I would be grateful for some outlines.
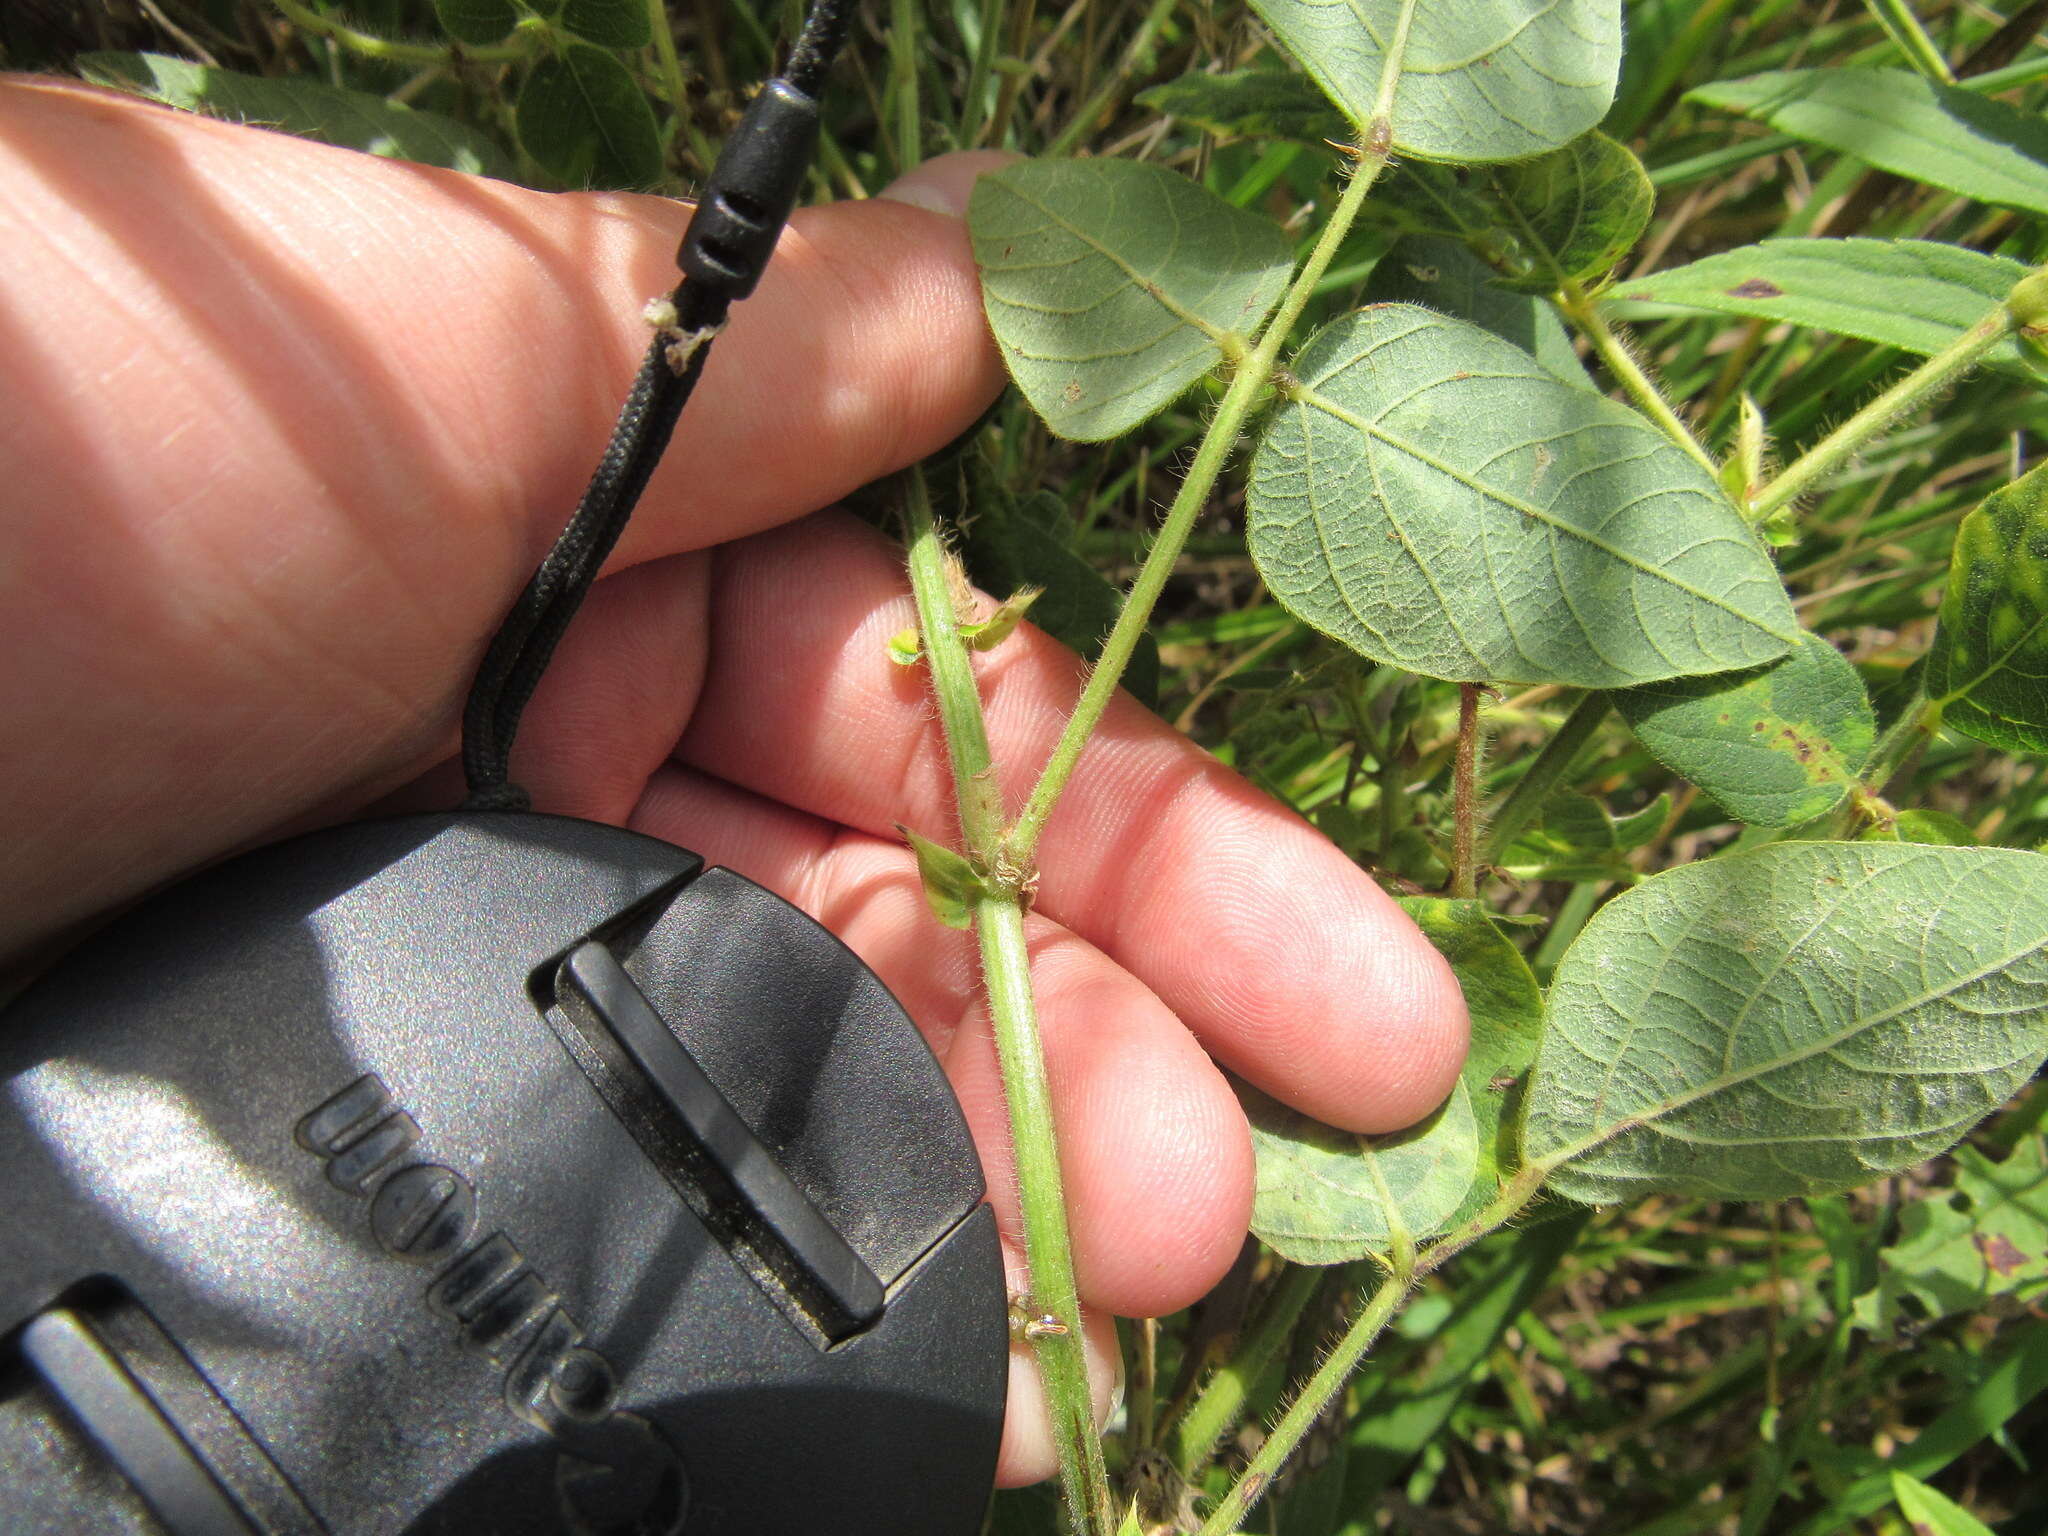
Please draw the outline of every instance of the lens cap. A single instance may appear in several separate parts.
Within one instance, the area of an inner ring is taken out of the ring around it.
[[[9,1228],[0,1246],[0,1527],[11,1533],[577,1533],[581,1536],[975,1536],[993,1478],[1008,1361],[1003,1271],[979,1165],[957,1102],[925,1043],[881,983],[823,927],[757,886],[665,843],[585,821],[487,812],[355,824],[246,855],[158,896],[85,944],[0,1017],[0,1148]]]

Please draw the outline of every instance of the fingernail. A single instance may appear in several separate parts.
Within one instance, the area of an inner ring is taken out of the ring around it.
[[[982,174],[1001,169],[1019,157],[1002,151],[964,151],[944,155],[921,164],[887,187],[879,196],[954,218],[963,217],[975,182]]]

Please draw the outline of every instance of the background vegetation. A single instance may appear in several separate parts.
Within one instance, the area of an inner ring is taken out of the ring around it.
[[[1952,1156],[1854,1193],[1746,1206],[1662,1195],[1598,1213],[1555,1204],[1433,1274],[1247,1528],[1295,1536],[1512,1531],[1627,1533],[2048,1532],[2048,1088],[2038,1082]],[[1477,1012],[1509,1030],[1566,950],[1602,903],[1653,873],[1775,837],[1783,815],[1717,799],[1664,763],[1685,749],[1559,685],[1483,694],[1365,661],[1273,601],[1250,559],[1242,468],[1220,480],[1180,558],[1129,682],[1161,712],[1303,813],[1404,896],[1458,962]],[[1607,304],[1742,496],[1921,361],[1879,318],[1823,330],[1729,300],[1732,284],[1661,285],[1650,278],[1770,237],[1908,237],[2033,265],[2046,256],[2038,209],[1953,191],[1952,177],[1894,175],[1801,121],[1760,120],[1724,82],[1821,65],[1944,73],[2036,117],[2048,96],[2047,3],[1871,0],[1642,0],[1629,5],[1620,88],[1601,128],[1641,159],[1656,199]],[[598,184],[690,190],[797,12],[710,0],[351,0],[109,0],[105,6],[15,0],[0,9],[0,63],[124,82],[170,101],[354,146],[554,186]],[[870,0],[831,100],[815,196],[864,197],[921,155],[976,144],[1153,161],[1305,238],[1336,196],[1342,123],[1295,89],[1267,29],[1245,6],[1183,0]],[[2040,757],[1957,733],[1888,733],[1917,689],[1964,515],[2033,464],[2044,407],[2032,357],[2018,345],[1764,523],[1799,616],[1861,675],[1891,757],[1873,779],[1860,754],[1818,806],[1837,834],[2039,850],[2048,836]],[[1046,587],[1032,617],[1084,650],[1098,645],[1224,384],[1210,378],[1117,443],[1058,439],[1014,393],[962,461],[933,476],[943,503],[971,511],[963,553],[986,588]],[[1255,1245],[1228,1282],[1193,1314],[1127,1330],[1133,1394],[1112,1456],[1154,1528],[1192,1527],[1185,1410],[1205,1369],[1234,1358],[1244,1408],[1213,1477],[1250,1454],[1288,1383],[1311,1369],[1371,1265],[1284,1269]],[[1372,200],[1317,286],[1299,334],[1371,300],[1479,290],[1484,238],[1417,246],[1417,205],[1396,186]],[[1054,1529],[1049,1493],[999,1499],[991,1530],[1013,1536]],[[1477,929],[1432,896],[1468,880],[1504,924]],[[1271,91],[1219,100],[1201,74],[1270,73]],[[1611,372],[1554,320],[1531,344]],[[1844,306],[1873,290],[1834,276]]]

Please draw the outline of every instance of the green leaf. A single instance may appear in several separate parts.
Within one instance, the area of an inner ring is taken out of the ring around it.
[[[1380,305],[1338,321],[1309,342],[1290,367],[1302,387],[1269,419],[1252,464],[1247,528],[1252,555],[1273,596],[1300,619],[1371,659],[1452,682],[1508,680],[1606,688],[1759,664],[1786,653],[1799,631],[1771,560],[1711,476],[1635,411],[1552,375],[1526,353],[1481,328],[1408,305]]]
[[[1922,1323],[1981,1309],[1997,1297],[2019,1305],[2048,1292],[2048,1141],[2037,1135],[2020,1142],[2002,1163],[1967,1145],[1955,1149],[1953,1186],[1924,1191],[1900,1213],[1897,1241],[1882,1250],[1878,1286],[1855,1301],[1857,1320],[1874,1331],[1888,1335],[1902,1318]]]
[[[1562,145],[1600,122],[1613,98],[1622,50],[1619,0],[1421,0],[1412,21],[1392,112],[1393,146],[1402,153],[1430,160],[1470,162],[1522,159]],[[1253,7],[1362,135],[1368,131],[1378,94],[1384,52],[1402,7],[1400,0],[1253,0]]]
[[[1437,897],[1402,898],[1399,904],[1451,966],[1463,993],[1471,1023],[1470,1046],[1461,1076],[1473,1113],[1476,1159],[1472,1186],[1458,1210],[1444,1224],[1452,1227],[1487,1203],[1516,1168],[1514,1127],[1525,1088],[1524,1078],[1535,1060],[1543,1027],[1542,992],[1521,953],[1496,927],[1486,907],[1478,901]]]
[[[1712,255],[1687,265],[1628,281],[1614,297],[1790,323],[1931,355],[1945,348],[2001,301],[2030,269],[2018,261],[1935,241],[1873,239],[1781,238]],[[2008,337],[1986,356],[1987,365],[2031,374],[2033,366],[2017,341]]]
[[[1133,1501],[1118,1529],[1118,1536],[1145,1536],[1139,1518],[1137,1504]]]
[[[518,19],[518,12],[511,0],[433,0],[434,11],[444,31],[452,38],[460,42],[478,45],[494,44],[504,39],[513,29]]]
[[[559,19],[563,27],[589,42],[615,49],[637,49],[647,47],[652,41],[651,17],[645,0],[564,0]]]
[[[900,666],[915,666],[922,658],[921,636],[915,627],[907,627],[893,634],[884,647],[891,661]]]
[[[288,133],[385,157],[500,177],[511,176],[510,162],[488,138],[453,120],[386,101],[380,96],[298,77],[271,78],[248,75],[156,54],[100,52],[80,54],[75,62],[84,78],[138,93],[173,106],[232,121],[272,127]]]
[[[1979,840],[1968,826],[1955,816],[1937,810],[1912,809],[1899,813],[1895,823],[1895,834],[1901,842],[1966,847],[1980,846]]]
[[[1806,632],[1789,656],[1764,668],[1724,677],[1673,680],[1615,693],[1612,702],[1656,760],[1693,782],[1734,818],[1752,826],[1794,826],[1826,813],[1847,794],[1868,758],[1876,738],[1876,720],[1859,674],[1828,641]]]
[[[1254,69],[1222,73],[1193,72],[1139,93],[1135,101],[1164,115],[1217,134],[1345,143],[1352,131],[1316,86],[1292,72]]]
[[[2048,124],[2038,115],[1984,95],[1936,83],[1906,70],[1831,67],[1770,73],[1697,87],[1688,98],[1767,122],[1780,132],[1839,151],[1901,176],[1943,187],[1986,203],[2048,214]]]
[[[1591,1204],[1659,1192],[1747,1200],[1843,1191],[1938,1155],[2027,1081],[2048,1050],[2048,859],[2029,852],[1890,844],[1783,842],[1671,870],[1618,897],[1594,916],[1558,967],[1525,1117],[1524,1158],[1549,1166],[1548,1187]]]
[[[1659,830],[1670,806],[1663,796],[1628,821],[1630,841],[1623,840],[1622,827],[1598,799],[1567,789],[1550,795],[1538,823],[1519,834],[1502,856],[1501,867],[1519,880],[1610,881],[1633,883],[1639,876],[1622,855]]]
[[[1490,169],[1486,179],[1528,254],[1528,272],[1506,274],[1503,284],[1526,293],[1550,293],[1569,281],[1588,283],[1603,278],[1640,239],[1654,210],[1655,192],[1644,169],[1631,150],[1596,130],[1547,155]]]
[[[1391,1250],[1398,1232],[1417,1242],[1443,1229],[1464,1201],[1478,1167],[1478,1134],[1470,1097],[1461,1079],[1444,1106],[1416,1127],[1385,1137],[1361,1136],[1327,1127],[1243,1084],[1238,1087],[1251,1122],[1256,1164],[1256,1188],[1252,1229],[1261,1240],[1292,1262],[1315,1265],[1340,1263]]]
[[[2048,464],[2043,464],[1990,496],[1962,520],[1953,549],[1950,575],[1925,673],[1926,696],[1941,708],[1944,725],[2005,751],[2048,752]]]
[[[1012,634],[1043,592],[1037,587],[1025,586],[1014,591],[1010,597],[1002,601],[986,619],[958,625],[958,633],[969,649],[977,651],[991,650]]]
[[[1031,405],[1058,435],[1095,442],[1125,433],[1172,401],[1223,358],[1222,337],[1251,331],[1279,301],[1292,272],[1292,246],[1272,222],[1230,205],[1179,174],[1152,164],[1116,159],[1026,161],[978,179],[970,200],[967,220],[982,278],[986,312],[1010,372]]]
[[[1990,1527],[1931,1487],[1895,1469],[1891,1474],[1894,1496],[1910,1527],[1910,1536],[1995,1536]]]
[[[928,905],[941,923],[950,928],[964,929],[971,926],[973,907],[986,892],[982,878],[965,856],[900,825],[898,829],[913,850]]]
[[[570,42],[558,56],[539,62],[518,95],[516,129],[529,155],[551,175],[571,186],[626,188],[651,186],[662,177],[663,163],[659,133],[646,96],[614,54],[588,43]]]
[[[1511,292],[1493,282],[1495,272],[1461,241],[1444,235],[1405,235],[1374,268],[1364,288],[1364,297],[1372,303],[1393,302],[1418,304],[1445,315],[1474,323],[1531,354],[1546,371],[1568,383],[1592,389],[1592,382],[1554,305],[1528,295]]]

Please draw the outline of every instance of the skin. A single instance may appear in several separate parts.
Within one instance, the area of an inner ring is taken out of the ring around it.
[[[686,207],[646,196],[542,194],[173,113],[72,85],[0,79],[0,649],[1,957],[32,968],[95,917],[237,849],[365,813],[453,805],[459,704],[485,640],[579,496],[646,341],[641,306],[669,286]],[[887,659],[886,640],[914,621],[899,551],[830,503],[946,444],[1002,387],[958,210],[987,155],[935,160],[881,199],[799,212],[757,296],[739,307],[647,497],[528,713],[514,767],[541,810],[627,825],[698,850],[780,892],[835,929],[895,990],[945,1063],[974,1128],[1006,1235],[1017,1229],[999,1077],[968,938],[934,924],[895,824],[945,837],[955,826],[944,754],[920,674]],[[1307,826],[1127,699],[1106,718],[1045,837],[1032,952],[1102,1411],[1115,1373],[1111,1315],[1155,1315],[1191,1304],[1221,1276],[1243,1243],[1253,1188],[1248,1130],[1218,1062],[1326,1121],[1372,1133],[1412,1123],[1447,1093],[1461,1060],[1467,1017],[1450,971],[1370,879]],[[1079,691],[1077,658],[1028,627],[979,661],[996,757],[1017,800]],[[1027,1482],[1053,1469],[1034,1371],[1018,1356],[1000,1476]]]

